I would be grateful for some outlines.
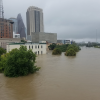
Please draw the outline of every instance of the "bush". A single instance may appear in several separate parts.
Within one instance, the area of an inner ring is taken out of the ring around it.
[[[67,48],[69,44],[65,44],[67,45],[58,45],[55,47],[61,50],[61,52],[66,52]]]
[[[0,72],[4,72],[4,68],[6,65],[7,57],[9,54],[8,53],[4,55],[1,55],[0,62]]]
[[[52,53],[54,55],[60,55],[61,54],[61,50],[57,48],[55,48]]]
[[[56,46],[55,42],[54,44],[53,42],[52,45],[51,43],[49,47],[48,45],[49,50],[54,50]]]
[[[6,50],[0,47],[0,57],[1,55],[6,53]]]
[[[72,49],[74,49],[75,52],[78,52],[80,49],[80,47],[75,44],[70,44],[67,49],[67,50]]]
[[[2,65],[2,67],[1,66],[0,68],[2,68],[2,71],[3,71],[5,76],[12,77],[24,76],[30,74],[28,73],[33,73],[39,70],[40,68],[34,65],[35,64],[36,56],[32,51],[33,50],[27,50],[27,48],[23,46],[22,46],[18,49],[14,49],[7,54],[2,57],[1,56],[0,66]]]
[[[65,54],[67,56],[76,56],[76,54],[75,50],[71,48],[70,50],[69,48],[68,52],[67,50]]]

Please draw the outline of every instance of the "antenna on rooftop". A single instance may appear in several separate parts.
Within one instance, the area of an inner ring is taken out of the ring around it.
[[[0,0],[0,18],[4,18],[4,15],[3,4],[2,0]]]

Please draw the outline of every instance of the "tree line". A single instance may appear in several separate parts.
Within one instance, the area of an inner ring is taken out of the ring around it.
[[[73,44],[69,44],[57,45],[53,43],[52,45],[51,43],[49,47],[48,45],[49,50],[53,50],[52,53],[54,55],[59,55],[63,52],[65,52],[65,55],[68,56],[75,56],[76,55],[76,51],[77,52],[82,49],[76,44],[74,42]]]

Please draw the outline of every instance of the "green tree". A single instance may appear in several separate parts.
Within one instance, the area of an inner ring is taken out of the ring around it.
[[[62,45],[56,45],[56,49],[57,48],[61,50],[61,52],[66,52],[67,48],[69,44],[64,45],[66,44]]]
[[[20,41],[26,43],[28,41],[22,40]]]
[[[0,57],[1,55],[6,53],[6,50],[0,47]]]
[[[67,50],[65,54],[67,56],[76,56],[76,54],[75,50],[71,48],[70,50],[69,48],[68,52]]]
[[[54,55],[60,55],[61,54],[61,50],[57,48],[55,48],[52,53]]]
[[[51,43],[49,47],[48,45],[49,50],[54,50],[56,46],[55,42],[54,44],[53,42],[52,45]]]
[[[78,45],[74,44],[70,44],[67,49],[67,51],[70,49],[74,49],[75,52],[77,52],[81,49],[80,48]]]
[[[7,55],[8,57],[9,53],[5,53],[7,54],[1,55],[0,60],[0,72],[4,72],[4,68],[6,65]]]
[[[30,50],[26,50],[28,49],[24,46],[22,46],[18,49],[14,49],[11,51],[9,53],[6,57],[6,54],[3,60],[1,57],[1,62],[0,62],[2,66],[3,61],[5,61],[5,63],[3,67],[4,73],[5,76],[12,77],[24,76],[30,74],[28,73],[33,73],[39,70],[40,68],[36,66],[35,65],[36,55],[32,52],[31,48]]]

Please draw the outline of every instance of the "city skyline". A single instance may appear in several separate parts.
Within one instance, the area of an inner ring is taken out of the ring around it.
[[[31,6],[36,6],[43,9],[44,15],[44,20],[45,32],[53,32],[58,34],[58,38],[64,39],[68,39],[70,38],[74,40],[75,39],[84,39],[88,38],[92,39],[96,38],[96,30],[97,28],[98,40],[99,42],[100,38],[100,28],[99,30],[100,24],[100,5],[99,7],[100,1],[96,0],[94,1],[88,0],[66,0],[62,0],[62,2],[59,1],[61,0],[56,0],[52,1],[48,0],[44,0],[38,1],[40,0],[35,1],[31,0],[27,1],[21,0],[19,5],[19,3],[18,0],[14,0],[14,4],[12,6],[13,0],[8,0],[10,1],[3,0],[5,14],[6,18],[14,17],[19,13],[21,13],[22,16],[25,24],[26,24],[26,12],[28,7]],[[12,3],[10,4],[8,6],[8,3]],[[23,3],[24,1],[24,5],[22,5]],[[18,4],[18,8],[17,6]]]

